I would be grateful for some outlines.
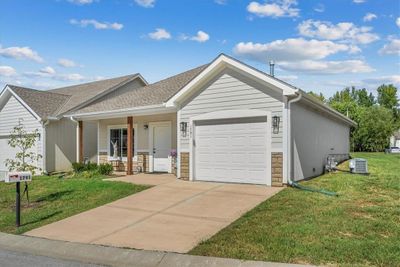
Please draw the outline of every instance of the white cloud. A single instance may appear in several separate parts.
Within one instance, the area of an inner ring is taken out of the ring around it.
[[[373,77],[365,79],[362,80],[363,85],[366,87],[371,88],[375,88],[380,85],[383,84],[393,84],[396,86],[400,86],[400,75],[389,75],[387,76]]]
[[[179,39],[184,41],[186,40],[190,40],[200,42],[205,42],[209,40],[210,38],[209,34],[208,34],[205,32],[200,30],[200,32],[199,30],[195,36],[190,36],[183,34],[182,33],[179,37]]]
[[[379,51],[380,55],[381,54],[396,55],[394,54],[400,55],[400,39],[391,39],[389,43],[384,45]]]
[[[264,3],[261,3],[253,1],[247,7],[247,11],[260,17],[271,17],[275,18],[282,17],[298,17],[300,10],[296,8],[297,2],[296,0],[275,0]]]
[[[56,73],[56,72],[52,67],[48,66],[44,68],[43,68],[36,72],[27,72],[23,73],[24,76],[31,77],[42,78],[46,78],[59,81],[80,81],[87,80],[85,79],[87,78],[80,74],[76,73]]]
[[[396,24],[400,29],[400,18],[399,16],[396,20]]]
[[[214,0],[214,2],[220,5],[224,5],[227,4],[227,0]]]
[[[365,22],[369,21],[373,21],[372,20],[377,18],[377,15],[372,13],[368,13],[363,17],[363,21]]]
[[[367,0],[353,0],[354,3],[359,4],[363,3]]]
[[[278,76],[277,77],[277,78],[287,82],[289,81],[293,81],[298,79],[298,76],[294,75],[280,75]]]
[[[267,62],[270,60],[283,61],[316,60],[325,58],[328,56],[341,52],[345,52],[352,53],[356,52],[357,48],[346,44],[338,44],[331,41],[310,40],[306,40],[302,38],[289,38],[291,39],[277,40],[266,44],[249,42],[246,43],[242,42],[237,44],[234,49],[234,52],[238,55],[261,62]]]
[[[210,38],[209,34],[206,33],[206,32],[199,30],[201,31],[198,31],[196,36],[191,37],[190,40],[196,41],[199,42],[205,42],[209,40]]]
[[[74,4],[81,5],[90,4],[94,2],[94,0],[68,0],[68,2],[70,2]]]
[[[319,3],[318,5],[314,7],[314,11],[321,13],[325,11],[325,6],[323,4]]]
[[[156,0],[135,0],[136,3],[141,6],[146,8],[150,8],[154,7],[155,1]]]
[[[171,39],[171,34],[166,30],[162,28],[158,28],[153,32],[149,33],[148,36],[152,39],[156,40]]]
[[[95,29],[102,30],[110,29],[113,30],[120,30],[123,28],[123,24],[118,23],[114,22],[115,23],[104,22],[100,22],[96,20],[92,19],[84,19],[80,20],[72,19],[70,20],[70,24],[74,25],[78,25],[82,27],[86,27],[90,25],[94,27]]]
[[[375,41],[379,39],[379,36],[376,34],[371,32],[373,28],[369,27],[358,27],[352,23],[348,22],[342,22],[335,25],[330,22],[311,20],[312,19],[301,22],[298,26],[298,30],[300,35],[308,37],[331,40],[341,40],[356,43],[367,44]]]
[[[68,59],[62,58],[61,57],[58,61],[58,65],[62,66],[63,67],[75,67],[77,64],[73,61]]]
[[[10,77],[11,76],[15,76],[17,74],[15,69],[13,67],[7,66],[0,66],[0,76]]]
[[[53,75],[57,72],[51,67],[49,66],[46,67],[41,69],[40,68],[39,72],[44,74]]]
[[[289,71],[302,72],[314,74],[329,74],[352,73],[366,73],[374,71],[367,63],[361,60],[355,60],[333,61],[322,61],[306,60],[301,61],[293,62],[279,62],[279,68]]]
[[[62,74],[55,76],[54,75],[54,79],[64,81],[81,81],[86,79],[83,75],[76,73],[73,73],[69,74]]]
[[[2,48],[0,44],[0,55],[4,57],[12,58],[20,60],[32,60],[40,63],[44,61],[39,55],[36,51],[33,50],[29,47],[14,47]]]

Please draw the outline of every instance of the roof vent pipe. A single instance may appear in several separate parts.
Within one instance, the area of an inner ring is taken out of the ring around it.
[[[270,75],[274,77],[274,68],[275,62],[272,60],[269,61],[270,71]]]

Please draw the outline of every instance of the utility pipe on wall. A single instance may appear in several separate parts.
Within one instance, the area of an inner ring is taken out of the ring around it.
[[[292,145],[291,138],[292,140],[291,127],[291,104],[300,101],[302,98],[302,94],[299,92],[297,97],[294,98],[288,101],[288,110],[287,119],[288,123],[287,128],[287,156],[288,154],[287,163],[288,161],[287,168],[287,176],[289,185],[292,185],[293,181],[292,180],[292,171],[291,173],[292,165]]]

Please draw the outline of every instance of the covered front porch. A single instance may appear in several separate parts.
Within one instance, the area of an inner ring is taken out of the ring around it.
[[[129,175],[140,173],[165,173],[176,174],[177,125],[177,115],[175,111],[170,113],[152,114],[144,114],[119,117],[113,117],[116,115],[105,115],[94,118],[83,117],[79,118],[78,129],[78,155],[80,163],[86,160],[84,148],[84,143],[90,141],[91,138],[97,138],[97,164],[108,163],[113,165],[114,171],[123,172]],[[84,136],[83,121],[89,121],[97,123],[97,136]]]

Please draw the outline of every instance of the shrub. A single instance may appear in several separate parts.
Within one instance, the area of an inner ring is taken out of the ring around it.
[[[91,171],[83,171],[80,175],[84,178],[92,178],[95,174],[95,172]]]
[[[88,171],[96,171],[98,170],[98,166],[97,163],[93,163],[89,162],[85,165],[85,170]]]
[[[76,162],[74,163],[72,163],[72,167],[74,172],[77,173],[83,172],[85,169],[85,165],[84,163]]]
[[[102,164],[98,165],[98,170],[99,174],[104,175],[110,175],[113,171],[113,166],[111,164],[105,163],[106,164]]]

